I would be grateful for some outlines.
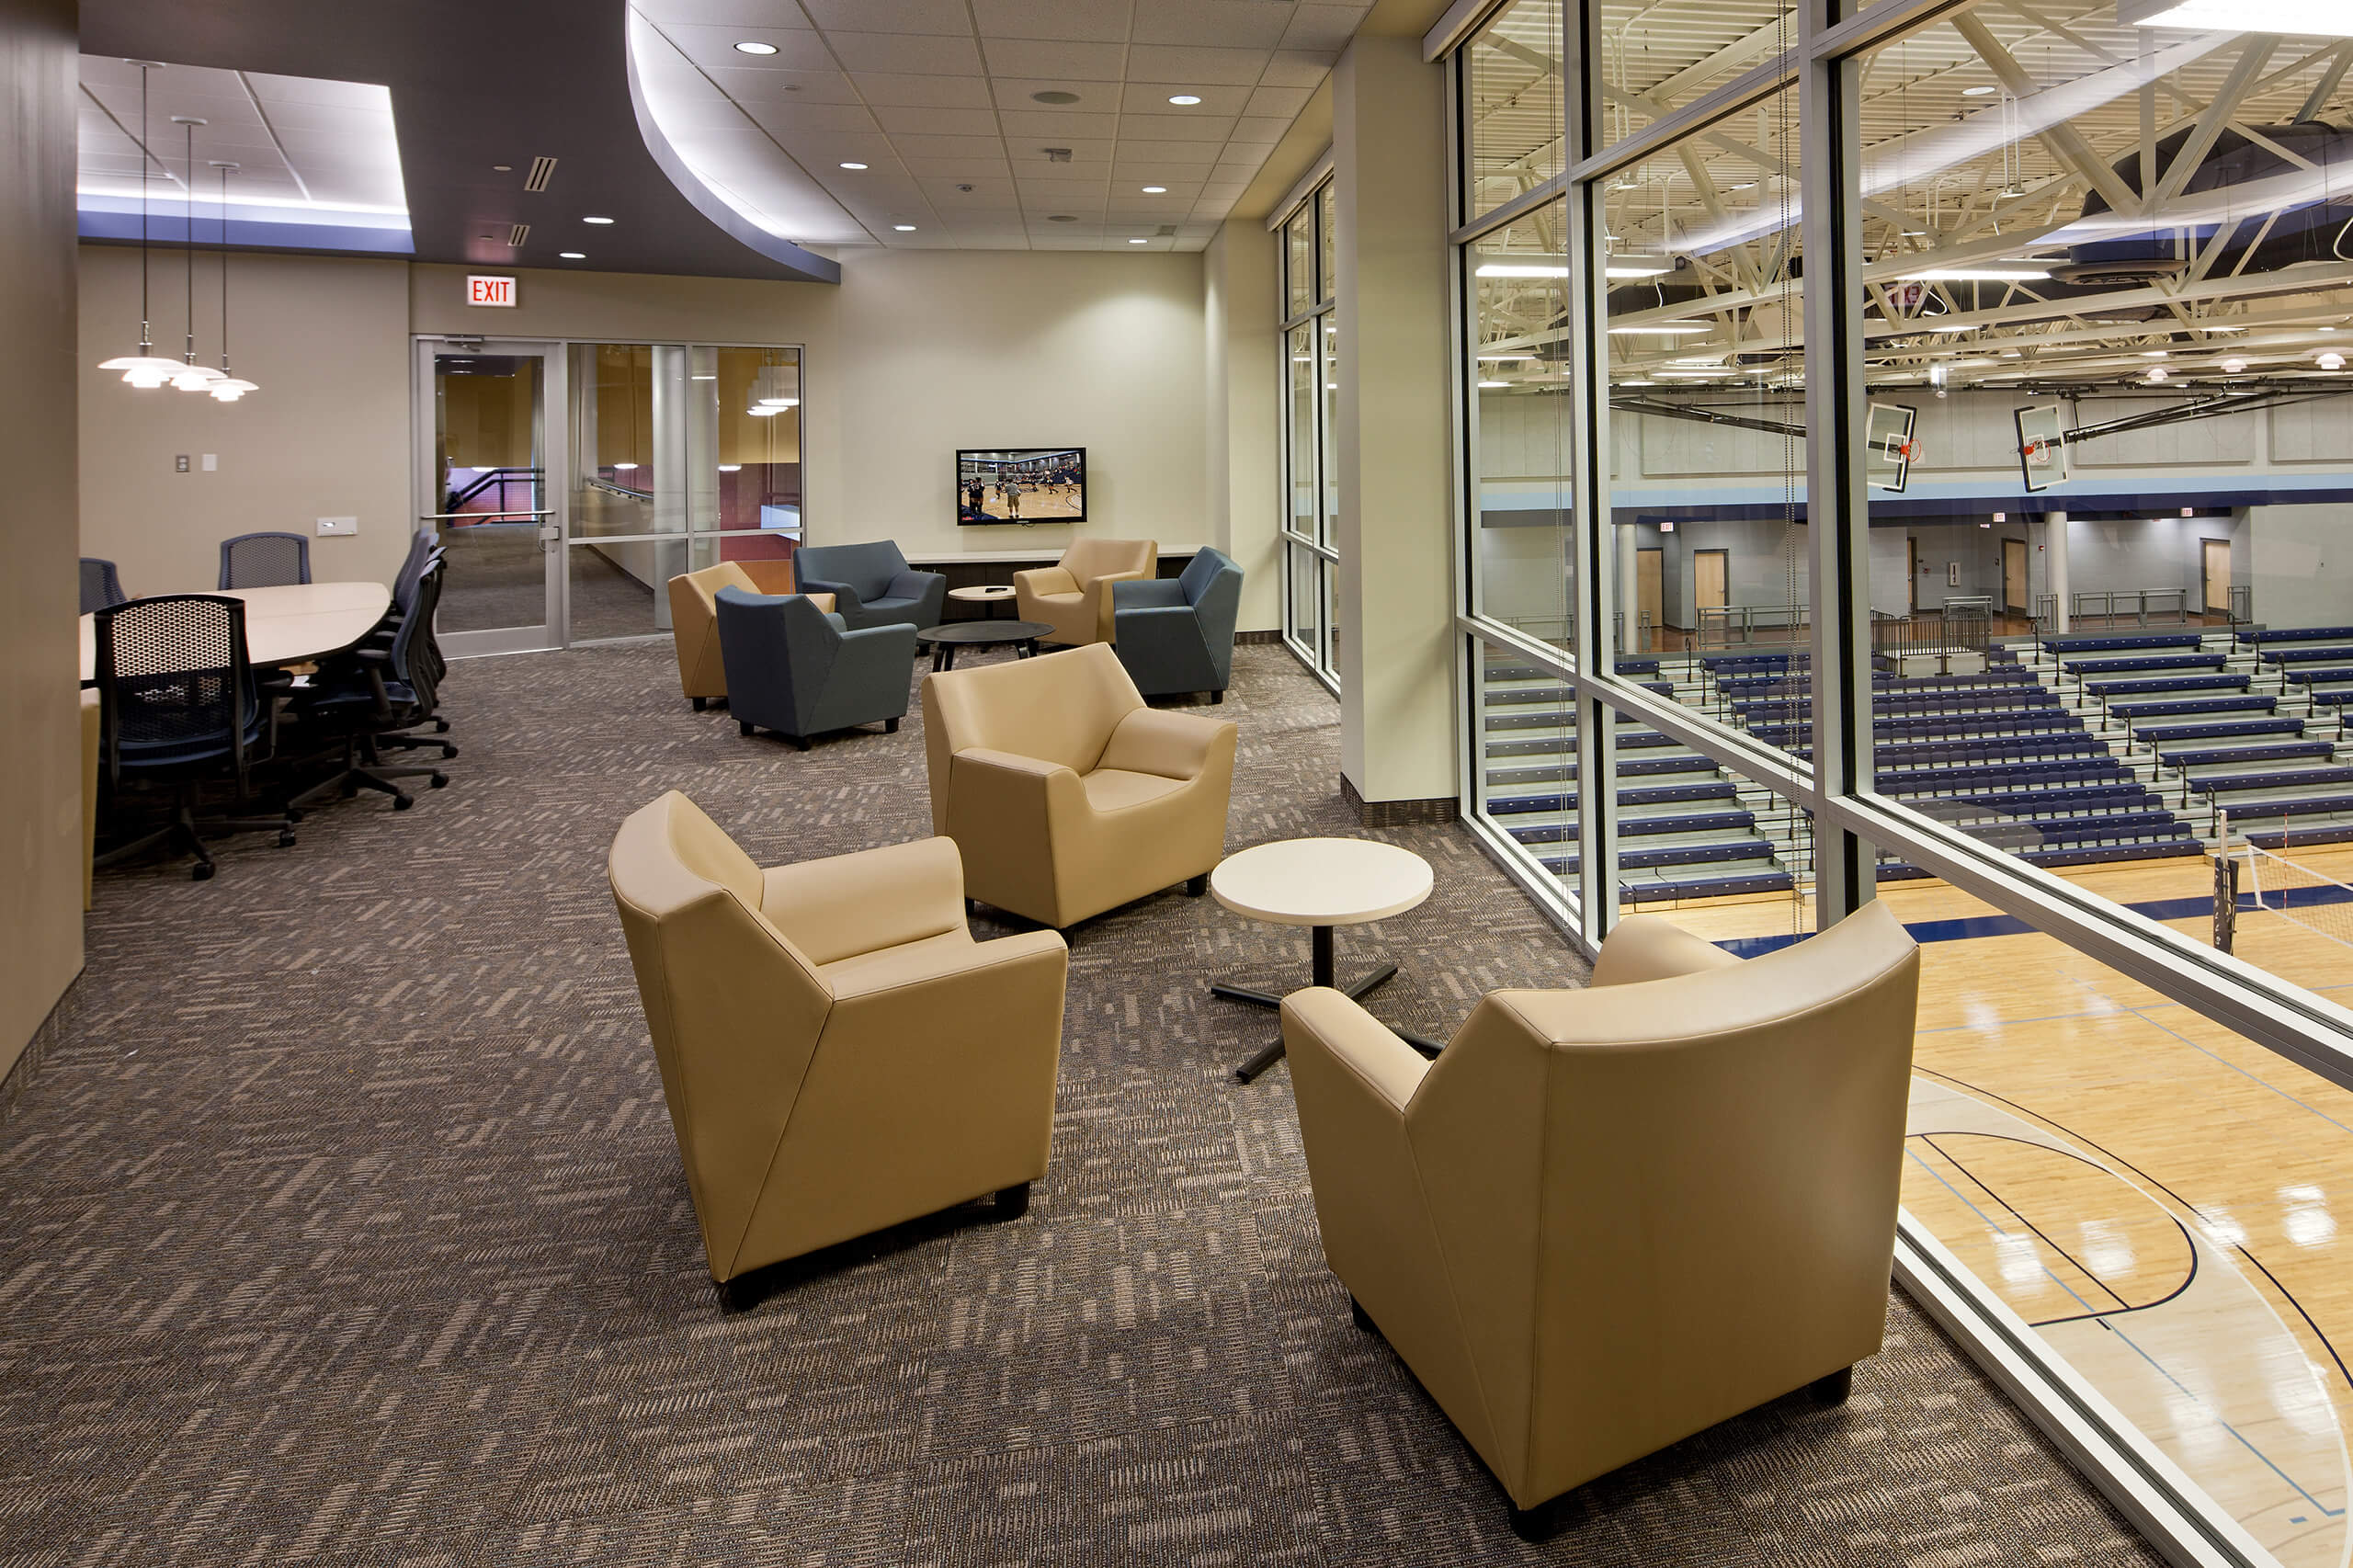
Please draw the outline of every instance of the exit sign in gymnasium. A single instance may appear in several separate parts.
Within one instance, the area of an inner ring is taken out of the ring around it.
[[[513,307],[517,305],[516,280],[513,277],[471,275],[466,279],[468,305],[476,306]]]

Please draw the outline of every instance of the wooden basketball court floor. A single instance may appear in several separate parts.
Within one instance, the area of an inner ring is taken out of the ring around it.
[[[1922,942],[1923,971],[1904,1197],[1904,1207],[2289,1568],[2342,1568],[2353,1560],[2347,1434],[2353,1431],[2353,1243],[2339,1221],[2353,1221],[2353,1096],[1939,881],[1883,883],[1878,892]],[[2191,858],[2065,872],[2104,898],[2142,904],[2198,941],[2211,940],[2211,863]],[[2353,947],[2267,913],[2240,915],[2234,949],[2242,959],[2343,1003],[2353,1003]],[[1807,907],[1785,896],[1690,903],[1654,914],[1740,951],[1807,927]],[[2298,863],[2353,882],[2353,846],[2289,850]],[[2353,938],[2353,903],[2308,919]]]
[[[1075,485],[1057,485],[1040,488],[1025,484],[1019,499],[1019,516],[1012,516],[1005,499],[994,483],[986,491],[982,510],[988,517],[1001,520],[1028,523],[1070,518],[1079,515],[1081,499]]]

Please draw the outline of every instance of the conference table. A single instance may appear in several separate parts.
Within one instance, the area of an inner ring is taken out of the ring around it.
[[[313,662],[358,645],[381,623],[392,601],[386,586],[374,582],[331,582],[221,591],[221,596],[241,599],[245,605],[245,631],[249,662],[259,668]],[[96,679],[96,645],[94,616],[80,617],[80,679],[85,687]]]

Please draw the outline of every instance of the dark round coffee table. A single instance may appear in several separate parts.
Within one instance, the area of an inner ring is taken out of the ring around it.
[[[955,653],[959,647],[989,647],[1013,643],[1019,657],[1031,657],[1036,652],[1036,639],[1050,634],[1054,629],[1049,624],[1025,621],[975,620],[945,624],[917,631],[918,642],[932,645],[934,671],[952,670]]]

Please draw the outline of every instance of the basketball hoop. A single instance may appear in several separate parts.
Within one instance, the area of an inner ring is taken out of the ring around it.
[[[2040,439],[2034,439],[2028,442],[2020,450],[2027,464],[2032,468],[2049,468],[2052,458],[2052,442]]]
[[[1917,463],[1920,460],[1922,449],[1921,443],[1917,437],[1893,437],[1889,440],[1886,446],[1887,454],[1892,460],[1907,467]]]

